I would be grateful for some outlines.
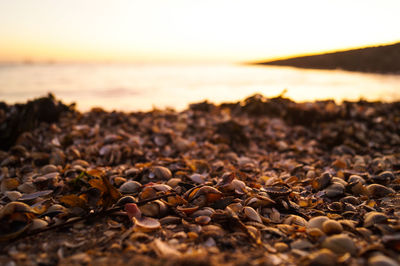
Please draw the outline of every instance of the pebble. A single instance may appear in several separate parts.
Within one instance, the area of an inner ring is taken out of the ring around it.
[[[318,266],[316,265],[325,266],[332,266],[337,265],[337,255],[330,250],[325,248],[324,248],[310,254],[309,257],[309,265]]]
[[[338,222],[334,220],[328,220],[324,222],[323,221],[322,227],[324,232],[329,235],[332,234],[338,234],[342,232],[343,230],[343,229],[342,225]]]
[[[302,250],[305,249],[309,249],[313,247],[313,246],[314,245],[307,240],[303,239],[300,239],[293,241],[290,245],[290,247],[293,249],[298,249]]]
[[[323,228],[322,225],[325,221],[329,220],[329,218],[325,216],[317,216],[312,218],[308,221],[307,228],[316,228],[321,230],[322,232]]]
[[[339,254],[343,254],[347,252],[354,255],[356,253],[357,249],[353,241],[348,235],[344,234],[337,234],[339,235],[334,235],[326,238],[324,242],[322,243],[322,247],[329,249],[335,253]]]

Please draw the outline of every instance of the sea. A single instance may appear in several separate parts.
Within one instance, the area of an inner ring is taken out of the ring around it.
[[[100,107],[108,111],[149,111],[155,109],[171,108],[179,111],[183,110],[191,103],[207,101],[217,104],[224,102],[237,102],[257,93],[269,97],[283,95],[299,102],[331,99],[338,103],[345,100],[356,101],[361,99],[372,101],[400,101],[400,75],[391,75],[351,72],[339,70],[317,70],[288,67],[250,65],[238,64],[127,64],[105,63],[100,64],[88,63],[83,64],[71,63],[14,64],[0,64],[0,101],[4,101],[10,104],[23,102],[52,93],[60,100],[67,104],[76,103],[77,109],[81,111],[87,111],[94,107]]]

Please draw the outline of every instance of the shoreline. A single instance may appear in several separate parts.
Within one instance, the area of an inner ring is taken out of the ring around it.
[[[334,70],[336,69],[348,71],[369,73],[400,75],[400,43],[394,43],[394,44],[369,47],[333,52],[324,53],[302,56],[298,56],[282,59],[257,62],[251,64],[258,65],[292,66],[293,67],[309,69]]]
[[[336,103],[332,101],[297,103],[282,96],[267,98],[258,94],[236,102],[217,105],[207,102],[194,103],[181,112],[168,109],[145,112],[107,112],[98,107],[86,112],[77,112],[73,105],[66,106],[51,95],[17,105],[0,104],[1,137],[0,164],[0,249],[0,264],[13,263],[17,265],[36,264],[80,265],[85,264],[123,265],[129,263],[160,265],[208,265],[287,264],[314,265],[324,263],[349,265],[383,263],[394,265],[399,261],[400,226],[400,102],[371,102],[365,101]]]

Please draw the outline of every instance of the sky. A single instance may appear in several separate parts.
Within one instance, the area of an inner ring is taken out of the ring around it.
[[[153,62],[246,62],[256,60],[271,59],[389,43],[400,41],[400,15],[400,0],[273,0],[167,0],[83,0],[0,0],[0,61],[59,61]]]

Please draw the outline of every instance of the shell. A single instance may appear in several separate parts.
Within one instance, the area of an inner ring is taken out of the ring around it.
[[[149,176],[150,178],[154,178],[154,177],[158,179],[162,179],[163,180],[172,178],[172,174],[170,170],[168,168],[161,166],[156,166],[154,167],[153,167],[152,171]]]
[[[364,184],[366,183],[365,179],[358,175],[352,175],[348,178],[348,182],[351,183],[356,183],[361,182],[359,183]]]
[[[396,192],[391,188],[389,188],[385,186],[378,184],[371,184],[366,187],[369,196],[373,198],[379,198],[387,196],[391,194],[393,194]]]
[[[257,195],[254,197],[250,197],[245,200],[245,204],[254,208],[271,206],[276,204],[276,202],[268,197],[267,196]]]
[[[139,191],[142,186],[139,182],[135,181],[127,181],[119,188],[120,192],[126,194],[130,194],[139,192]]]
[[[4,194],[9,200],[14,201],[18,200],[22,195],[20,192],[16,191],[6,191]]]
[[[248,206],[247,206],[243,208],[243,211],[246,217],[251,220],[258,222],[258,223],[262,223],[262,220],[259,214],[252,208]]]
[[[345,188],[343,184],[338,182],[334,182],[325,189],[326,196],[333,198],[341,195],[345,192],[344,191]]]
[[[382,254],[372,255],[368,260],[368,265],[371,266],[384,266],[382,265],[389,266],[397,266],[400,264],[391,258]]]
[[[305,226],[307,225],[307,221],[303,218],[297,215],[290,215],[286,217],[283,222],[284,224],[293,225]]]
[[[160,222],[156,219],[148,217],[144,217],[138,218],[133,217],[132,221],[133,221],[135,231],[148,232],[154,231],[159,229],[161,226]]]
[[[206,179],[206,176],[196,173],[195,173],[189,177],[191,181],[192,180],[195,183],[200,184],[204,184]]]
[[[373,212],[369,212],[364,215],[364,226],[367,227],[373,226],[375,224],[383,223],[387,222],[388,217],[384,214],[379,212],[371,211]]]
[[[325,171],[322,175],[314,179],[313,183],[312,184],[313,188],[317,190],[321,190],[325,188],[330,184],[332,179],[332,175],[330,173],[326,172]]]
[[[0,210],[0,220],[7,216],[11,215],[15,213],[28,213],[37,214],[37,212],[32,208],[28,205],[24,203],[20,202],[10,202],[1,209]]]
[[[129,196],[124,196],[119,199],[116,204],[118,206],[123,206],[127,203],[135,203],[137,202],[135,198],[131,196],[127,195]]]
[[[43,229],[41,228],[47,227],[48,223],[45,221],[41,219],[33,219],[30,225],[29,230],[29,231],[33,231],[39,229]]]
[[[152,217],[162,217],[166,215],[168,211],[168,209],[167,205],[163,202],[159,200],[156,200],[139,207],[143,215],[149,216]]]
[[[343,197],[340,201],[345,203],[349,203],[353,205],[357,205],[361,204],[361,200],[360,202],[359,198],[352,196],[345,196],[347,197]]]
[[[293,190],[288,187],[284,186],[267,186],[269,187],[264,187],[264,192],[265,190],[268,194],[269,195],[274,198],[275,197],[281,197],[289,195],[292,191]]]
[[[199,216],[195,218],[195,222],[199,224],[204,225],[208,224],[211,220],[210,216]]]

